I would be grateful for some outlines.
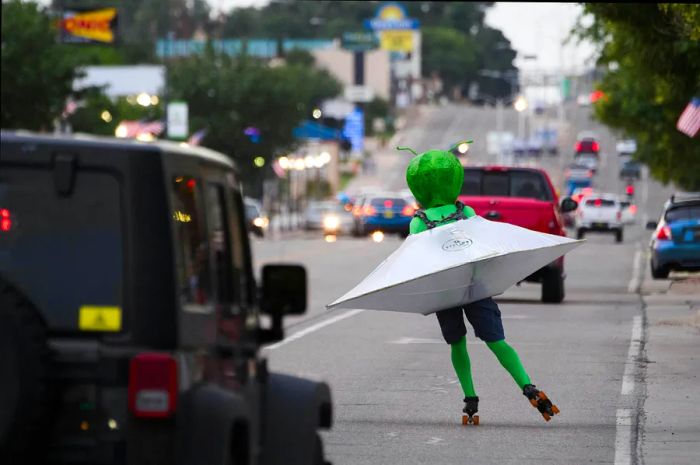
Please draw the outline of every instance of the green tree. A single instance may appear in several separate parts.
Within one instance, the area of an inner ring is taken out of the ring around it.
[[[49,129],[53,120],[62,113],[66,99],[71,93],[72,83],[76,75],[74,61],[69,47],[56,43],[56,31],[49,16],[35,3],[14,0],[2,3],[2,45],[0,69],[1,77],[1,124],[3,128]]]
[[[465,82],[475,77],[477,69],[476,47],[469,36],[455,29],[440,27],[425,27],[422,31],[422,43],[423,73],[428,76],[437,73],[443,81],[446,88],[462,87]]]
[[[208,132],[204,140],[205,145],[227,154],[235,160],[245,179],[257,176],[259,172],[253,165],[254,158],[260,156],[264,157],[268,168],[273,156],[293,147],[296,142],[292,134],[292,129],[309,116],[315,103],[339,94],[342,86],[326,72],[298,64],[288,64],[272,67],[246,56],[235,58],[216,53],[209,45],[203,54],[172,62],[168,76],[168,94],[170,99],[187,101],[189,105],[190,125],[193,131],[206,128]],[[243,133],[248,126],[260,130],[260,140],[256,143]]]
[[[696,38],[700,27],[694,20],[700,12],[698,5],[633,4],[585,4],[585,12],[593,15],[594,23],[587,27],[579,26],[576,32],[578,36],[592,39],[599,44],[600,51],[599,66],[608,69],[597,86],[607,95],[595,105],[595,115],[600,121],[638,140],[637,158],[649,166],[652,174],[663,182],[673,182],[683,188],[700,190],[700,143],[675,129],[676,122],[691,98],[700,95],[700,42]]]

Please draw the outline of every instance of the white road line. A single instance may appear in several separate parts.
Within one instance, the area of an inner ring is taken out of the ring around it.
[[[643,273],[642,260],[643,256],[642,252],[639,248],[639,245],[637,245],[637,249],[634,256],[633,263],[633,267],[632,276],[629,282],[628,287],[628,293],[636,293],[638,290],[640,285],[643,278]]]
[[[630,465],[632,457],[632,428],[634,427],[633,414],[631,409],[620,408],[616,412],[616,425],[615,454],[614,465]],[[641,316],[635,316],[633,319],[631,338],[622,381],[621,396],[628,396],[634,392],[635,380],[635,370],[641,350],[642,334],[642,320]]]
[[[622,396],[629,395],[633,392],[635,381],[635,370],[640,352],[641,348],[642,329],[641,316],[635,316],[633,320],[632,334],[623,376],[621,392]]]
[[[614,465],[631,465],[631,443],[632,421],[632,411],[629,409],[618,409],[616,413],[616,427],[615,450]]]
[[[265,348],[269,350],[273,350],[304,337],[325,327],[351,317],[363,312],[363,310],[355,310],[349,311],[331,318],[329,318],[295,333],[284,339]]]

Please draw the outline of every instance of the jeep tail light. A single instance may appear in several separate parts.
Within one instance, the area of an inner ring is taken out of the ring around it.
[[[593,141],[592,144],[592,149],[594,152],[598,152],[599,150],[599,143],[595,141]]]
[[[177,362],[171,355],[157,353],[142,353],[133,357],[130,361],[129,371],[128,400],[129,408],[133,415],[140,418],[167,418],[173,415],[176,410],[178,390],[177,373]]]
[[[577,141],[575,145],[575,151],[580,153],[582,145],[580,141]]]
[[[12,226],[12,222],[10,216],[10,211],[7,209],[0,209],[0,231],[4,232],[8,232]]]
[[[410,205],[406,205],[403,209],[402,211],[402,215],[405,216],[413,216],[415,212],[414,208]]]
[[[671,231],[668,225],[663,224],[663,225],[658,228],[656,236],[656,239],[661,240],[671,240],[672,236]]]

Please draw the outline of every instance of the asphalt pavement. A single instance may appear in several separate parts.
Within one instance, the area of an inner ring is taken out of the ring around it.
[[[626,228],[624,243],[615,244],[613,235],[589,235],[585,244],[566,256],[566,299],[561,305],[541,304],[539,284],[518,285],[497,298],[503,315],[507,341],[517,349],[534,383],[558,405],[562,413],[548,423],[533,409],[485,345],[474,337],[470,327],[467,335],[476,389],[480,399],[480,426],[461,426],[462,393],[451,365],[449,348],[442,340],[436,317],[372,311],[325,311],[324,306],[353,287],[400,244],[400,238],[388,236],[381,244],[367,239],[342,238],[327,244],[319,234],[253,241],[256,265],[280,261],[303,263],[309,272],[309,310],[306,316],[290,319],[286,325],[287,339],[265,349],[271,370],[324,379],[333,388],[335,425],[324,437],[328,456],[334,464],[402,464],[643,463],[663,463],[664,455],[643,444],[647,390],[647,318],[645,296],[645,248],[650,233],[643,229],[646,219],[656,219],[671,190],[645,178],[637,184],[636,202],[639,207],[637,224]],[[455,106],[422,109],[394,141],[419,151],[446,146],[468,136],[476,140],[469,155],[474,162],[495,162],[486,155],[482,136],[495,126],[495,110]],[[580,130],[595,130],[600,136],[604,160],[596,180],[598,189],[621,193],[625,183],[617,179],[617,161],[614,152],[615,136],[591,120],[589,108],[568,107],[565,121],[556,121],[561,134],[560,155],[523,162],[546,168],[561,188],[563,166],[571,161],[574,138]],[[404,188],[403,171],[410,158],[388,154],[379,162],[382,187]],[[684,442],[685,451],[667,463],[692,463],[698,442]],[[690,436],[697,421],[688,416],[676,426]],[[512,109],[505,114],[505,127],[515,132],[518,117]],[[658,425],[660,433],[653,438],[664,441],[664,429]],[[668,356],[662,349],[660,359]]]

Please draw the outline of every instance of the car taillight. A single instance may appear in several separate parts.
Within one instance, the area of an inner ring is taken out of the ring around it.
[[[602,204],[602,200],[600,199],[595,199],[594,204],[595,207],[600,207]]]
[[[402,215],[407,216],[413,216],[415,212],[414,207],[413,209],[410,205],[406,205],[403,209],[402,211]]]
[[[663,225],[658,229],[656,237],[659,240],[671,240],[672,238],[671,230],[670,229],[667,225]]]
[[[12,225],[12,221],[10,217],[10,211],[7,209],[0,209],[0,231],[5,232],[9,231]]]
[[[356,206],[352,208],[352,214],[355,216],[359,216],[361,213],[361,208],[360,206]]]
[[[575,150],[576,152],[580,152],[581,150],[582,145],[581,142],[576,142],[575,145]]]
[[[128,392],[128,406],[134,416],[142,418],[168,418],[176,412],[178,390],[177,371],[177,362],[171,355],[157,353],[143,353],[135,356],[130,360]]]
[[[387,208],[392,208],[393,206],[393,201],[389,200],[385,200],[384,203],[384,207]]]
[[[599,143],[595,141],[593,142],[592,143],[592,149],[594,152],[598,152],[599,150]]]
[[[633,195],[634,193],[634,185],[627,185],[626,188],[626,194],[629,195]]]
[[[373,206],[369,205],[371,206],[365,206],[363,210],[363,214],[366,216],[372,216],[376,214],[376,210]]]
[[[636,205],[633,204],[628,207],[628,208],[631,213],[634,214],[636,213],[637,209]]]

